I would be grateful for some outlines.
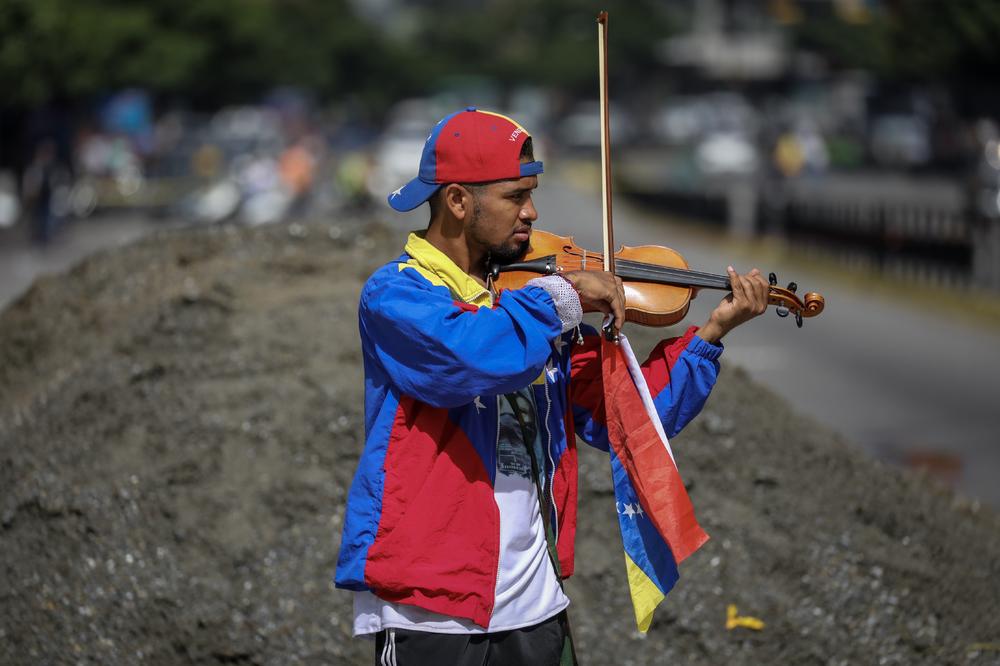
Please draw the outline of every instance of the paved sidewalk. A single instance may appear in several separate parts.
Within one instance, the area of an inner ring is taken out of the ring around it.
[[[180,222],[168,219],[153,219],[140,213],[115,213],[87,219],[71,221],[59,229],[50,243],[44,246],[32,241],[25,221],[12,228],[0,230],[0,311],[25,292],[38,276],[63,272],[94,252],[106,248],[124,245],[137,239],[150,232],[169,227],[181,226]]]

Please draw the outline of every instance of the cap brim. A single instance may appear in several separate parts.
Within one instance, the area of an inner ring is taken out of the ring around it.
[[[543,163],[538,160],[520,164],[520,174],[522,177],[526,176],[537,175],[543,173]]]
[[[397,190],[388,195],[387,200],[392,208],[400,212],[405,212],[413,210],[429,199],[442,185],[435,183],[426,183],[418,177],[412,180]]]

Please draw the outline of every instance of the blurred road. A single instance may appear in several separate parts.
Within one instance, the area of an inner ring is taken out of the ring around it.
[[[831,282],[828,274],[814,274],[804,262],[788,265],[757,265],[765,273],[775,271],[782,286],[793,280],[799,284],[799,293],[818,291],[826,298],[826,310],[798,331],[790,318],[782,319],[770,313],[730,334],[724,358],[745,367],[755,379],[790,401],[797,409],[838,430],[878,458],[899,463],[924,459],[941,465],[956,457],[962,466],[955,486],[963,493],[1000,508],[1000,445],[1000,332],[942,318],[939,314]],[[744,272],[757,264],[734,243],[713,243],[664,217],[638,211],[619,198],[614,200],[615,244],[660,244],[680,250],[692,268],[722,274],[729,263]],[[601,250],[599,196],[586,195],[558,176],[545,183],[536,197],[541,217],[539,227],[575,237],[584,247]],[[722,295],[705,290],[693,303],[687,321],[701,325]]]

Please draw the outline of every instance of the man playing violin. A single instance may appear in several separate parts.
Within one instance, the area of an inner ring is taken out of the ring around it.
[[[488,264],[514,262],[527,252],[537,212],[531,199],[543,166],[533,158],[531,137],[513,119],[471,108],[446,116],[432,130],[424,146],[417,177],[388,196],[391,207],[404,212],[429,202],[430,222],[426,231],[411,233],[401,256],[378,269],[364,285],[358,309],[365,373],[366,444],[349,493],[335,581],[338,587],[354,591],[354,633],[376,637],[377,664],[545,664],[574,663],[561,580],[573,574],[577,484],[576,437],[607,451],[598,333],[581,322],[584,308],[606,312],[616,332],[625,321],[622,281],[601,271],[571,271],[530,279],[523,288],[493,293],[485,278]],[[742,276],[729,268],[732,290],[703,325],[657,345],[641,367],[666,434],[673,437],[699,412],[715,383],[723,335],[766,309],[768,286],[756,269]]]

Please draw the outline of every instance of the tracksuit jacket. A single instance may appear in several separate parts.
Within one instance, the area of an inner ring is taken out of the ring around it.
[[[577,453],[575,435],[607,452],[599,339],[589,326],[564,332],[553,301],[546,289],[532,285],[502,292],[496,299],[418,233],[412,233],[401,256],[377,270],[363,287],[358,310],[365,376],[365,446],[348,495],[335,582],[338,588],[369,590],[386,601],[409,604],[488,627],[494,604],[500,545],[499,511],[494,498],[500,395],[532,385],[540,428],[548,453],[545,463],[561,576],[573,574],[577,505]],[[660,342],[641,366],[667,436],[674,436],[700,411],[714,384],[722,348],[696,337],[694,326],[682,336]]]

